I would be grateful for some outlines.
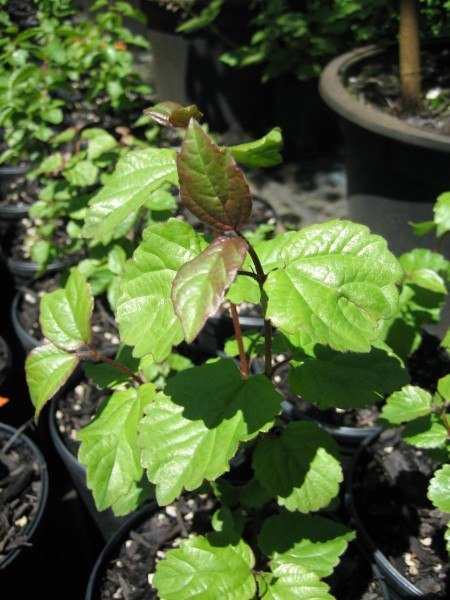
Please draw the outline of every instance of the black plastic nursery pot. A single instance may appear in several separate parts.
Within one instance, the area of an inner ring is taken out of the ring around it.
[[[86,481],[86,468],[78,462],[77,458],[72,454],[64,443],[59,433],[56,418],[56,414],[59,394],[52,401],[50,405],[49,418],[49,429],[52,441],[57,452],[70,476],[76,490],[105,541],[110,539],[120,528],[127,519],[127,517],[115,517],[110,509],[101,512],[97,510],[93,497],[92,492],[88,489]]]
[[[18,589],[17,585],[26,574],[31,572],[30,568],[33,562],[33,547],[37,539],[43,520],[48,498],[49,488],[49,483],[46,462],[41,452],[31,439],[23,433],[8,425],[0,423],[0,437],[12,441],[12,447],[25,446],[27,453],[31,456],[38,466],[41,488],[36,510],[33,516],[25,527],[22,533],[23,538],[21,543],[10,551],[0,564],[0,579],[3,591]]]
[[[29,172],[30,168],[29,166],[5,166],[0,166],[0,233],[2,234],[16,221],[27,216],[28,214],[28,206],[24,205],[19,206],[12,204],[7,204],[3,202],[10,187],[17,179],[17,178],[25,175]]]
[[[292,403],[287,400],[283,400],[282,404],[283,416],[287,421],[298,420],[303,420],[312,421],[316,423],[323,429],[338,443],[345,454],[353,455],[362,443],[381,432],[381,428],[376,426],[370,427],[360,427],[338,426],[332,425],[321,419],[312,416],[297,409]]]
[[[42,267],[33,261],[26,261],[14,259],[3,255],[2,258],[8,271],[10,272],[14,280],[16,286],[19,287],[28,283],[35,279],[38,275],[42,274]],[[62,258],[49,263],[45,268],[45,275],[61,272],[69,266],[74,264],[74,259]]]
[[[358,479],[358,471],[365,469],[368,453],[368,449],[379,437],[381,433],[377,432],[364,440],[352,460],[345,481],[345,503],[351,518],[351,525],[357,530],[357,535],[363,551],[372,562],[374,570],[389,587],[389,597],[393,600],[412,600],[417,599],[428,600],[440,598],[445,596],[424,593],[399,571],[383,552],[367,529],[365,507],[358,503],[355,496],[355,484]],[[387,515],[383,513],[383,509],[380,505],[378,513],[380,519],[385,519]],[[417,473],[417,479],[420,479],[421,473]]]
[[[205,115],[205,119],[214,131],[224,132],[228,130],[262,132],[275,124],[272,120],[273,93],[271,84],[261,84],[262,70],[256,66],[242,69],[233,68],[220,61],[220,56],[231,48],[220,37],[204,28],[191,34],[177,33],[176,28],[183,22],[182,11],[169,10],[159,0],[141,0],[141,9],[147,15],[148,35],[152,48],[155,85],[158,100],[174,100],[184,105],[197,104]],[[249,0],[232,0],[224,3],[221,13],[214,24],[221,34],[235,43],[245,42],[249,34],[249,22],[252,14]],[[205,0],[200,0],[195,7],[197,11],[209,3]]]
[[[367,64],[391,54],[395,62],[398,50],[397,45],[385,47],[366,47],[341,55],[328,64],[320,78],[320,92],[325,102],[337,113],[344,138],[348,184],[348,197],[350,216],[353,220],[368,225],[373,232],[381,234],[388,240],[391,250],[399,254],[418,246],[434,245],[433,233],[419,239],[413,233],[408,222],[430,221],[434,202],[440,194],[450,189],[450,136],[445,136],[426,129],[413,126],[403,121],[364,104],[349,94],[346,88],[347,81]],[[423,48],[430,51],[448,48],[449,40],[433,40],[423,44]]]
[[[11,370],[12,362],[12,357],[10,349],[8,345],[4,339],[0,335],[0,385],[2,384],[8,375],[9,371]]]

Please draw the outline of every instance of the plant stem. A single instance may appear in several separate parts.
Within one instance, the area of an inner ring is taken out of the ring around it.
[[[262,305],[264,320],[265,355],[265,375],[270,379],[272,375],[272,329],[270,320],[266,318],[264,305]],[[256,279],[260,288],[261,296],[263,295],[264,291],[263,287],[267,276],[264,271],[258,256],[255,250],[249,241],[238,231],[236,231],[237,236],[243,239],[247,243],[248,251],[253,261],[256,273]]]
[[[237,310],[235,304],[230,302],[230,310],[233,322],[234,329],[239,351],[240,362],[241,366],[241,372],[244,379],[247,379],[249,375],[249,370],[248,363],[244,348],[241,329],[238,316]]]
[[[89,346],[90,354],[90,358],[98,359],[110,365],[119,370],[127,375],[140,385],[145,384],[141,377],[125,366],[110,358],[97,351],[93,346]]]
[[[446,411],[447,409],[447,404],[445,404],[441,411],[440,415],[444,426],[447,432],[447,437],[449,437],[450,439],[450,424],[448,420]]]
[[[252,271],[238,270],[238,275],[241,275],[250,277],[256,280],[258,280],[258,276],[253,272]]]

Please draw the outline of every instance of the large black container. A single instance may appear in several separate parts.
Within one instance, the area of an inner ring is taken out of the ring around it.
[[[401,120],[365,105],[350,95],[345,86],[350,77],[369,62],[374,61],[388,53],[396,55],[397,47],[392,45],[386,48],[373,46],[347,53],[335,59],[325,68],[320,81],[320,91],[324,100],[339,116],[344,137],[348,186],[350,218],[368,225],[374,232],[382,235],[388,239],[391,249],[398,254],[424,244],[434,244],[433,233],[419,240],[412,232],[408,222],[418,222],[432,219],[432,209],[437,196],[450,189],[450,137],[410,125]],[[448,40],[435,40],[425,45],[426,49],[448,47]]]
[[[30,169],[28,166],[5,166],[0,166],[0,234],[4,234],[14,222],[28,216],[28,206],[19,206],[4,204],[2,202],[9,190],[10,186],[17,178],[27,174]]]
[[[27,570],[33,560],[33,542],[42,523],[47,503],[49,490],[49,483],[46,462],[41,452],[31,439],[23,433],[17,434],[18,430],[6,424],[0,423],[0,431],[3,437],[10,438],[15,435],[18,435],[16,443],[25,444],[39,465],[40,475],[42,486],[37,511],[34,517],[29,523],[24,533],[24,535],[28,543],[17,548],[10,553],[0,564],[0,578],[3,590],[7,590],[7,584],[13,585],[17,577],[26,576]]]

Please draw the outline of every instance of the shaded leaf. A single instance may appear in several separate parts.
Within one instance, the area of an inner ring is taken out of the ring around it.
[[[425,249],[414,249],[414,250],[401,256],[399,260],[407,278],[417,285],[426,289],[439,293],[446,293],[445,278],[450,272],[450,264],[441,254]]]
[[[90,200],[83,232],[84,237],[98,239],[113,230],[119,225],[132,213],[144,205],[150,194],[164,183],[168,182],[174,185],[178,183],[175,160],[175,151],[168,149],[149,148],[130,152],[118,162],[115,172],[108,180],[107,184]]]
[[[87,467],[87,485],[92,490],[98,511],[111,507],[115,514],[125,514],[136,508],[133,499],[133,490],[138,487],[144,473],[140,463],[140,454],[137,442],[137,427],[146,405],[153,401],[154,391],[152,384],[145,384],[137,391],[132,388],[116,392],[101,404],[94,420],[77,433],[81,444],[78,455],[79,462]],[[121,510],[117,510],[116,503],[120,504]],[[124,504],[124,498],[130,499]]]
[[[97,363],[84,362],[83,367],[86,374],[95,384],[101,388],[113,388],[128,382],[130,382],[130,376],[111,365],[103,362]],[[114,359],[118,363],[130,369],[134,372],[137,372],[139,365],[139,359],[133,357],[131,348],[129,346],[121,345]]]
[[[91,128],[83,131],[80,138],[88,140],[87,153],[88,159],[92,161],[101,156],[102,154],[111,150],[118,146],[117,140],[105,130],[98,128]]]
[[[181,266],[173,282],[171,296],[175,312],[180,320],[184,333],[185,340],[189,343],[193,341],[202,328],[208,317],[215,314],[224,298],[225,292],[236,277],[237,271],[243,264],[247,251],[247,245],[244,239],[219,237],[195,258]]]
[[[37,419],[42,409],[46,403],[60,388],[68,379],[77,366],[79,361],[75,355],[61,350],[52,344],[44,344],[33,349],[27,357],[25,365],[26,377],[27,383]]]
[[[194,490],[206,479],[213,480],[229,469],[229,461],[236,453],[239,443],[254,438],[259,432],[268,430],[273,423],[274,418],[280,411],[281,397],[267,378],[261,375],[243,379],[234,361],[221,359],[216,362],[182,372],[171,379],[166,386],[163,393],[159,393],[153,403],[147,407],[146,414],[141,421],[139,443],[142,449],[142,464],[147,469],[149,480],[156,484],[156,494],[159,505],[167,504],[180,495],[183,489]]]
[[[307,402],[314,403],[322,410],[331,407],[345,409],[353,407],[363,407],[380,401],[386,395],[399,389],[409,381],[409,376],[400,359],[386,346],[382,344],[372,347],[370,352],[361,354],[341,353],[327,347],[316,345],[310,350],[312,355],[305,354],[301,359],[292,361],[292,366],[289,376],[289,382],[291,390],[302,397]]]
[[[258,537],[258,544],[262,551],[277,565],[285,563],[294,563],[302,566],[322,577],[330,576],[341,555],[346,549],[349,541],[355,538],[355,533],[346,527],[329,519],[311,515],[284,512],[281,514],[273,516],[264,522]]]
[[[229,600],[250,600],[255,597],[256,585],[251,571],[255,561],[251,548],[241,539],[233,545],[222,542],[219,534],[211,534],[207,537],[199,536],[182,541],[179,548],[167,552],[166,559],[158,563],[153,580],[153,585],[158,591],[159,596],[167,600],[187,600],[193,598],[202,598],[202,600],[215,600],[219,598]]]
[[[98,172],[98,167],[89,160],[84,160],[77,163],[71,168],[64,171],[64,176],[71,185],[78,187],[85,187],[93,185],[97,182]]]
[[[282,249],[281,256],[285,266],[269,274],[264,287],[268,297],[267,315],[276,327],[289,334],[298,333],[303,327],[317,342],[329,345],[340,351],[350,350],[362,352],[370,351],[370,344],[378,335],[377,325],[379,320],[391,317],[397,308],[398,295],[395,283],[402,278],[402,271],[395,257],[388,251],[386,241],[378,235],[371,235],[367,227],[346,221],[335,220],[324,224],[310,226],[291,236]]]
[[[422,448],[437,448],[444,445],[447,439],[447,432],[438,415],[432,414],[416,419],[406,424],[402,433],[402,437],[404,440],[412,445]]]
[[[307,422],[289,423],[279,438],[271,439],[267,437],[260,441],[254,452],[253,465],[256,477],[267,490],[278,499],[278,503],[291,511],[297,510],[304,513],[317,510],[326,506],[338,493],[339,485],[343,478],[337,443],[316,424]]]
[[[250,190],[242,172],[228,151],[222,150],[212,142],[202,128],[195,120],[191,120],[181,150],[177,157],[180,191],[181,198],[186,207],[203,222],[220,231],[236,230],[240,229],[249,221],[251,213],[251,201]]]
[[[145,110],[144,114],[149,116],[160,125],[183,128],[187,127],[191,118],[198,120],[200,120],[203,115],[195,105],[184,107],[179,103],[167,101],[159,103],[150,108]]]
[[[175,219],[170,219],[165,223],[153,225],[144,231],[143,240],[135,252],[132,259],[127,262],[122,278],[122,295],[117,304],[116,312],[121,338],[124,343],[134,347],[134,355],[140,357],[151,352],[156,362],[162,362],[170,353],[173,345],[179,344],[184,338],[180,322],[175,314],[170,295],[173,281],[178,270],[183,264],[195,258],[203,250],[204,242],[189,224]]]
[[[66,350],[72,351],[86,344],[90,344],[92,340],[92,332],[90,322],[94,301],[90,287],[85,278],[77,269],[72,269],[64,289],[59,289],[53,292],[45,294],[41,300],[40,307],[40,319],[43,335],[57,346]]]

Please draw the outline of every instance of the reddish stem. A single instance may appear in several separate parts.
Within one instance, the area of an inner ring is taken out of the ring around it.
[[[91,346],[89,346],[90,354],[90,358],[97,359],[110,365],[124,373],[140,385],[145,384],[141,377],[125,366],[110,358],[102,354],[95,349]]]
[[[235,304],[230,302],[230,310],[233,322],[234,329],[239,351],[240,362],[241,366],[241,372],[244,379],[247,379],[249,375],[249,368],[247,359],[244,348],[242,334],[237,311]]]

